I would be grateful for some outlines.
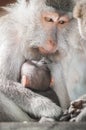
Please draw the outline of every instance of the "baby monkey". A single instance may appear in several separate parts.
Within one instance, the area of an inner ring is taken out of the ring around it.
[[[46,97],[53,101],[55,104],[60,105],[59,102],[58,98],[56,94],[50,86],[54,85],[53,84],[53,81],[52,80],[50,71],[47,64],[49,62],[44,59],[46,58],[43,58],[43,59],[39,61],[29,60],[24,63],[21,68],[21,84],[25,87],[30,89],[35,92],[40,94],[41,95]],[[44,117],[42,117],[39,121],[40,123],[48,121],[50,122],[51,120],[51,122],[55,120],[50,118]]]
[[[80,0],[82,1],[78,1],[75,6],[73,13],[74,17],[77,19],[78,23],[79,32],[81,36],[85,41],[86,39],[86,0]]]
[[[54,82],[49,69],[47,64],[50,62],[51,61],[49,61],[44,58],[43,58],[39,61],[29,60],[24,63],[21,68],[21,82],[23,86],[30,89],[35,92],[40,94],[41,95],[46,97],[50,99],[55,103],[58,105],[60,105],[58,98],[56,94],[52,88]]]
[[[51,83],[51,74],[46,62],[45,59],[43,59],[39,61],[30,60],[26,61],[22,66],[21,71],[21,82],[24,87],[29,88],[33,90],[44,91],[48,90]]]

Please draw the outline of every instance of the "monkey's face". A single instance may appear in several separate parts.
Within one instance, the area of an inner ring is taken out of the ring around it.
[[[86,2],[84,1],[80,1],[82,2],[77,3],[75,7],[73,12],[74,16],[77,20],[78,24],[79,32],[82,38],[86,40]]]
[[[34,48],[38,48],[39,52],[42,54],[50,54],[54,53],[58,50],[59,52],[59,48],[60,50],[62,46],[60,47],[60,46],[63,42],[63,40],[65,38],[61,38],[65,36],[63,36],[63,33],[71,18],[63,12],[61,10],[60,12],[56,9],[51,6],[47,6],[46,4],[46,0],[30,0],[29,3],[29,8],[28,6],[30,13],[31,11],[30,19],[31,17],[30,21],[30,25],[32,22],[32,27],[30,31],[29,38],[30,36],[30,47]]]

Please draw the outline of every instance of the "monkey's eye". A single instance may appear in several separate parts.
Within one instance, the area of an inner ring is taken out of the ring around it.
[[[53,19],[48,17],[45,17],[45,21],[48,22],[53,22]]]
[[[67,25],[65,24],[69,23],[69,19],[70,20],[68,16],[66,15],[62,16],[61,16],[58,21],[58,24],[62,26]]]
[[[65,21],[61,20],[60,19],[59,24],[65,24]]]

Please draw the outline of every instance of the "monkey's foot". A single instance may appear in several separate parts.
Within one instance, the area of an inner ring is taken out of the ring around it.
[[[45,97],[35,97],[37,98],[33,98],[33,100],[31,104],[32,104],[31,109],[32,111],[33,109],[32,113],[37,117],[38,115],[39,119],[41,117],[49,118],[47,119],[52,118],[58,120],[59,120],[62,114],[62,109],[54,103],[49,99]],[[34,106],[33,108],[34,104],[36,104],[35,107]]]

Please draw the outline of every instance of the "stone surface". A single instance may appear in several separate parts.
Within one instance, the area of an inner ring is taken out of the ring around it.
[[[43,123],[45,124],[33,123],[29,123],[23,122],[25,123],[0,123],[0,130],[86,130],[86,123],[71,123],[67,122],[66,124],[66,122],[60,123],[45,123],[47,124]]]

